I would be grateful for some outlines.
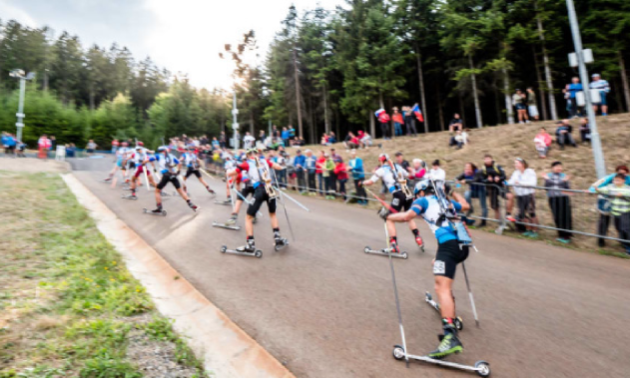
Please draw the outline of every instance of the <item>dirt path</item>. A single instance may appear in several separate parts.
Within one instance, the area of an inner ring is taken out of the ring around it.
[[[166,218],[143,215],[142,208],[154,206],[152,195],[143,189],[137,202],[121,201],[122,191],[99,182],[104,172],[84,171],[75,173],[82,182],[153,246],[180,272],[206,296],[299,377],[463,377],[469,374],[413,363],[409,369],[391,357],[392,346],[400,342],[388,262],[385,257],[364,255],[363,246],[383,247],[382,223],[372,211],[306,198],[298,198],[312,210],[309,214],[291,205],[289,210],[296,238],[288,249],[277,254],[272,251],[272,237],[267,214],[256,227],[257,244],[265,253],[262,260],[221,254],[218,249],[224,244],[234,247],[243,243],[245,233],[212,228],[211,221],[228,219],[230,208],[216,205],[195,181],[189,185],[194,201],[203,207],[200,213],[194,215],[180,198],[170,198],[163,203],[169,214]],[[475,328],[461,271],[453,292],[458,300],[458,312],[467,324],[461,335],[466,351],[450,360],[469,364],[482,359],[491,362],[494,377],[627,377],[630,366],[625,347],[630,333],[624,322],[630,312],[630,261],[580,252],[484,233],[474,233],[480,253],[472,255],[467,264],[481,320],[481,328]],[[399,226],[401,246],[410,253],[410,259],[395,261],[410,353],[421,354],[435,348],[440,327],[438,315],[424,303],[424,292],[432,289],[431,261],[437,244],[424,225],[421,229],[427,244],[426,255],[416,250],[410,232]],[[106,168],[106,164],[84,161],[78,169]],[[290,237],[284,216],[280,211],[281,228],[284,234]],[[223,188],[223,183],[211,179],[213,188]]]

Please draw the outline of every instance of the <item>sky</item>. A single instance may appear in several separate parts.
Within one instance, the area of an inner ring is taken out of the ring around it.
[[[210,89],[215,87],[228,88],[231,83],[232,64],[219,58],[218,54],[226,43],[237,44],[244,33],[251,29],[255,30],[260,48],[261,62],[273,37],[281,28],[281,21],[286,17],[290,4],[295,4],[301,14],[303,10],[315,8],[318,4],[327,9],[344,4],[345,0],[0,0],[0,18],[4,21],[13,19],[32,27],[50,26],[54,31],[54,36],[58,37],[64,30],[79,36],[84,48],[97,44],[108,48],[113,42],[129,48],[138,61],[148,56],[160,67],[166,68],[175,73],[186,73],[193,85]]]

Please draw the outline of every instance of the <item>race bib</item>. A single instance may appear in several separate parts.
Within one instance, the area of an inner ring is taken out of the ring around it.
[[[445,273],[445,264],[443,261],[437,260],[436,260],[433,266],[433,274],[440,275],[446,274]]]

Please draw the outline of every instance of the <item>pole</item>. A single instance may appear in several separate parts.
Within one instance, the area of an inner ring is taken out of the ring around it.
[[[588,73],[584,62],[582,41],[577,17],[573,0],[567,0],[567,5],[571,29],[574,43],[575,51],[577,56],[580,78],[584,89],[587,114],[591,131],[591,142],[594,158],[597,177],[602,179],[606,174],[605,162],[602,149],[600,136],[598,132],[595,115],[592,105],[590,94]]]
[[[23,121],[25,116],[24,112],[24,108],[25,86],[26,80],[23,76],[20,79],[20,93],[18,110],[17,117],[17,121],[16,125],[17,129],[16,137],[18,142],[22,142],[22,130],[24,126]]]
[[[233,108],[232,112],[233,116],[233,134],[234,152],[236,153],[239,147],[239,141],[237,137],[238,127],[239,127],[237,117],[238,113],[237,104],[236,94],[236,90],[234,90],[233,95]]]

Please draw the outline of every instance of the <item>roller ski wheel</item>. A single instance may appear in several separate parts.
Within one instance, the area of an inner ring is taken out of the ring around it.
[[[234,250],[229,248],[225,245],[220,248],[220,252],[224,254],[233,254],[243,256],[251,257],[262,258],[263,254],[264,253],[260,250],[248,251],[247,252],[246,247],[240,247]]]
[[[368,254],[372,254],[384,256],[389,256],[390,254],[390,249],[388,248],[377,250],[372,249],[368,246],[367,245],[364,249],[364,253]],[[408,253],[406,252],[392,252],[391,255],[394,258],[398,258],[407,259],[408,257]]]
[[[166,210],[163,210],[163,209],[160,211],[151,210],[144,208],[143,211],[146,214],[157,216],[161,216],[165,217],[167,214]]]
[[[477,370],[476,371],[477,374],[482,377],[486,377],[490,376],[491,372],[489,363],[485,361],[477,361],[474,366]]]
[[[405,360],[405,351],[403,347],[399,345],[395,345],[393,351],[393,357],[397,360]]]
[[[212,223],[213,227],[223,228],[237,231],[241,229],[241,227],[234,224],[234,225],[227,224],[227,223],[214,222]]]
[[[137,196],[127,195],[128,196],[123,196],[121,197],[122,199],[135,201],[139,198]]]
[[[276,239],[274,247],[275,252],[283,250],[285,248],[289,245],[289,243],[288,239],[280,238],[282,239]]]
[[[429,292],[425,292],[425,301],[433,308],[439,313],[440,313],[440,305],[434,300],[433,300],[432,296]],[[453,318],[453,323],[456,328],[458,331],[462,331],[464,327],[463,319],[459,316],[454,319]]]

